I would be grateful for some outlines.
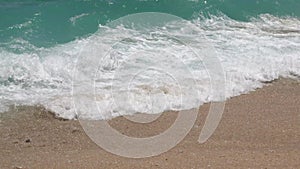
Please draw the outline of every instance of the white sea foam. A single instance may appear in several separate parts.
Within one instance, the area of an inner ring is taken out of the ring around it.
[[[0,53],[0,108],[3,113],[9,105],[34,105],[39,104],[54,112],[61,117],[71,119],[79,115],[84,118],[105,119],[127,114],[132,114],[137,112],[152,113],[157,113],[167,110],[189,109],[211,101],[217,101],[219,96],[213,96],[210,87],[210,77],[201,58],[207,41],[215,46],[217,56],[223,67],[226,79],[226,98],[246,93],[262,86],[264,82],[271,81],[281,76],[300,75],[300,20],[293,18],[279,18],[269,15],[262,15],[258,18],[254,19],[249,22],[242,22],[230,19],[225,16],[216,16],[209,19],[197,19],[190,22],[182,22],[174,23],[143,33],[120,26],[116,30],[105,27],[89,37],[50,48],[33,48],[17,53],[1,48]],[[98,108],[88,106],[74,107],[72,94],[83,103],[94,101]],[[110,44],[119,37],[128,37],[115,44],[111,48]],[[76,93],[72,88],[75,84]],[[100,57],[104,52],[108,54]],[[76,88],[77,84],[81,88]]]

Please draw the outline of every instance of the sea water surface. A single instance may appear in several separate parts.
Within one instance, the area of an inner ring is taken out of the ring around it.
[[[0,113],[8,110],[9,106],[26,105],[41,105],[54,112],[61,117],[69,119],[77,118],[79,114],[84,118],[97,119],[107,119],[121,115],[137,113],[159,113],[166,110],[178,110],[194,108],[211,101],[218,101],[218,97],[213,95],[211,90],[210,77],[203,62],[196,54],[203,52],[206,41],[215,48],[215,54],[222,66],[226,82],[224,91],[227,98],[249,92],[263,86],[264,82],[268,82],[281,77],[300,77],[300,1],[296,0],[138,0],[129,1],[113,0],[76,0],[72,1],[56,0],[0,0]],[[104,26],[121,17],[142,12],[157,12],[171,14],[184,19],[173,22],[141,32],[136,30],[121,26],[113,28]],[[80,92],[74,93],[74,70],[81,76],[75,76],[78,83],[93,83],[94,93],[85,93],[84,89]],[[99,108],[99,112],[89,107],[74,107],[73,95],[84,100],[92,98]],[[109,47],[113,49],[110,54],[103,57],[88,57]],[[121,36],[129,37],[112,46],[110,41]],[[83,53],[87,56],[79,59],[83,67],[78,68],[78,56]],[[90,65],[98,63],[98,68],[91,74]],[[184,39],[184,44],[177,39]]]

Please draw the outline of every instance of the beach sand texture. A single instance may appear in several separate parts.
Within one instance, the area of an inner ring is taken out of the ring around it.
[[[248,94],[232,98],[227,101],[223,117],[217,129],[211,138],[202,145],[197,142],[198,138],[209,108],[209,103],[200,107],[197,121],[189,134],[176,147],[165,153],[154,157],[142,159],[133,159],[117,156],[105,151],[90,140],[83,130],[78,121],[58,119],[42,108],[36,107],[21,107],[13,108],[8,112],[0,114],[0,168],[103,168],[107,169],[114,168],[124,169],[141,168],[179,168],[183,169],[214,168],[289,168],[300,168],[300,84],[297,80],[285,79],[280,79],[269,84],[262,88]],[[139,124],[131,122],[122,117],[115,118],[109,122],[114,128],[127,135],[137,137],[144,137],[156,135],[169,127],[176,118],[176,112],[165,112],[160,118],[149,124]]]

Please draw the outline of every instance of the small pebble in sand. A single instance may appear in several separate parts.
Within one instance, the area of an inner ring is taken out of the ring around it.
[[[17,166],[15,167],[13,168],[15,169],[22,169],[24,167]]]

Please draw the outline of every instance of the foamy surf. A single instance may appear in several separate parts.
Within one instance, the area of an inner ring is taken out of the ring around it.
[[[206,47],[203,42],[207,41],[214,46],[218,58],[223,68],[226,81],[225,97],[227,98],[249,92],[263,86],[264,82],[271,81],[280,77],[300,76],[300,19],[290,17],[277,17],[266,14],[253,19],[249,22],[237,21],[223,15],[213,16],[206,18],[200,17],[191,21],[172,23],[153,29],[149,32],[145,33],[125,28],[121,26],[114,29],[101,26],[99,31],[87,37],[49,48],[36,47],[28,42],[21,39],[17,39],[9,44],[10,48],[1,47],[0,54],[1,59],[0,66],[0,94],[1,98],[0,111],[6,111],[10,105],[41,105],[63,118],[70,119],[78,118],[78,112],[82,118],[93,119],[107,119],[123,115],[133,114],[139,112],[153,114],[162,112],[166,110],[181,110],[194,108],[211,101],[218,101],[218,97],[212,94],[210,78],[201,59],[197,56],[197,52]],[[84,87],[81,92],[77,92],[75,96],[85,102],[94,101],[98,109],[87,107],[76,107],[76,111],[73,103],[74,72],[75,68],[80,73],[76,78],[77,82],[90,84],[93,79],[94,93],[86,93]],[[97,54],[107,50],[110,46],[110,42],[120,36],[130,37],[114,45],[111,54],[99,59]],[[76,67],[78,60],[78,55],[83,53],[91,57],[86,57],[80,69]],[[97,64],[98,71],[90,70],[91,64]],[[186,40],[187,44],[183,44],[171,36]],[[105,37],[101,32],[104,28],[106,32]],[[21,49],[16,51],[10,49]]]

